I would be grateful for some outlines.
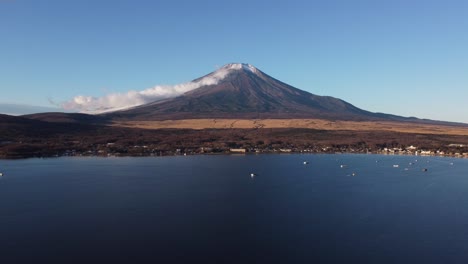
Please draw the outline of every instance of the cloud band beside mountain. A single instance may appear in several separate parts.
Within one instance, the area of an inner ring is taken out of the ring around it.
[[[220,69],[196,81],[175,85],[160,85],[140,91],[130,91],[122,93],[113,93],[105,95],[101,97],[85,96],[81,95],[77,96],[70,100],[62,103],[61,106],[63,109],[87,113],[100,113],[104,112],[124,109],[136,106],[161,100],[175,97],[187,92],[206,85],[215,85],[229,73],[229,69]]]

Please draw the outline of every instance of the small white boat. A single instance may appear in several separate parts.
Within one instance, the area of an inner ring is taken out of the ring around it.
[[[400,166],[398,165],[393,165],[394,168],[398,168]]]
[[[303,164],[306,165],[310,163],[308,161],[304,161]]]
[[[0,172],[0,176],[3,176],[3,174],[4,173]]]
[[[252,178],[258,175],[254,173],[252,173],[250,174],[251,178]]]
[[[342,168],[346,167],[346,165],[340,165],[341,169]]]

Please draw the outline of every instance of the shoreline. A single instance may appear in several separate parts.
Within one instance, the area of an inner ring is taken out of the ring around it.
[[[99,155],[87,154],[76,154],[72,155],[68,154],[60,155],[25,156],[7,157],[0,157],[0,160],[6,160],[4,161],[13,160],[36,159],[49,159],[70,157],[87,158],[137,158],[160,157],[176,157],[199,156],[235,156],[258,155],[347,155],[351,154],[360,155],[371,155],[394,156],[404,156],[427,157],[439,157],[463,159],[468,158],[468,153],[458,154],[441,154],[435,152],[431,154],[407,153],[391,153],[383,151],[376,151],[358,152],[354,151],[336,152],[330,152],[292,151],[288,152],[280,151],[247,152],[243,153],[228,152],[224,152],[182,153],[143,154],[145,153],[127,155],[122,153],[118,154]]]

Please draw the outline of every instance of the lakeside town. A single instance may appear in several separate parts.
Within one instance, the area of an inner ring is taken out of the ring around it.
[[[232,147],[227,146],[221,147],[206,146],[192,147],[180,147],[174,148],[168,145],[158,145],[154,144],[144,145],[125,145],[111,142],[102,144],[92,144],[86,147],[76,141],[67,144],[73,146],[68,148],[50,145],[46,148],[26,144],[21,149],[21,143],[16,145],[8,151],[8,148],[0,148],[0,158],[8,159],[58,157],[69,156],[122,157],[129,156],[133,157],[154,156],[199,155],[208,154],[278,154],[299,153],[308,154],[321,153],[326,154],[347,153],[370,154],[403,155],[430,156],[438,156],[468,158],[468,145],[462,144],[450,144],[434,148],[420,147],[411,145],[407,146],[384,147],[380,146],[372,148],[363,144],[345,145],[347,144],[338,145],[334,144],[330,145],[306,145],[280,144],[276,143],[267,145],[263,144],[255,146],[249,145],[245,146],[239,145]],[[0,146],[7,146],[13,142],[0,142]]]

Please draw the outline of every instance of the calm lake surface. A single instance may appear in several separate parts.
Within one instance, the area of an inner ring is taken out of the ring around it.
[[[363,155],[240,155],[236,156],[198,156],[143,158],[60,158],[52,159],[0,160],[0,171],[5,174],[0,179],[0,263],[290,263],[468,263],[468,160],[436,157]],[[251,179],[251,172],[258,174]]]

